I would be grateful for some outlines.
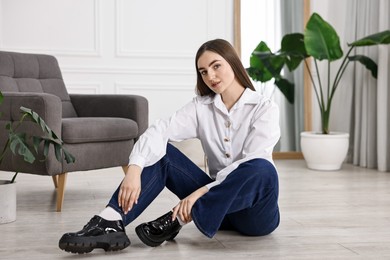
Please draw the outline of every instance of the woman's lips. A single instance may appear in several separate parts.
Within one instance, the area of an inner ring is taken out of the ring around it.
[[[219,85],[220,82],[216,83],[212,83],[211,85],[214,89],[215,88]]]

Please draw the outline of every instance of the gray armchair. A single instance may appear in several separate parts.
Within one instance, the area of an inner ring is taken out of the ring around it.
[[[145,131],[148,125],[148,102],[144,97],[133,95],[69,95],[65,86],[59,66],[55,57],[48,55],[7,52],[0,51],[0,89],[5,97],[0,107],[1,116],[0,121],[0,131],[0,147],[4,146],[7,139],[5,126],[9,121],[14,122],[20,120],[20,106],[30,108],[39,114],[51,129],[61,137],[64,142],[63,147],[75,156],[76,163],[57,162],[54,151],[50,150],[48,158],[43,161],[37,160],[32,164],[27,163],[19,156],[13,156],[9,151],[0,166],[0,170],[52,176],[57,192],[57,211],[61,211],[64,198],[66,179],[68,172],[82,171],[119,166],[127,167],[129,155],[137,138]],[[39,128],[31,122],[25,122],[19,131],[30,132],[39,135]]]

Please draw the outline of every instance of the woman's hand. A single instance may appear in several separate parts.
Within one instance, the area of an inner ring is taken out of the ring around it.
[[[191,194],[179,202],[179,204],[173,208],[173,213],[172,218],[174,221],[178,215],[180,219],[180,220],[184,222],[184,223],[188,223],[192,221],[191,212],[193,206],[198,199],[206,193],[208,192],[208,187],[204,186],[195,191]]]
[[[130,165],[127,170],[124,178],[120,187],[118,198],[119,205],[126,214],[132,209],[133,205],[138,203],[138,199],[141,191],[141,171],[142,171],[140,167],[136,165]]]

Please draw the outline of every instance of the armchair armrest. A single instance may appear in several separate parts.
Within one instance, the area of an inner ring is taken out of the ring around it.
[[[8,138],[7,131],[4,131],[5,127],[8,122],[12,122],[19,121],[22,114],[20,108],[22,106],[31,109],[36,112],[57,135],[61,138],[62,120],[62,103],[59,97],[50,94],[42,93],[12,92],[3,92],[4,97],[3,102],[0,106],[0,110],[1,114],[0,119],[0,146],[2,149]],[[24,161],[22,157],[14,156],[10,153],[6,154],[5,159],[1,165],[1,169],[5,171],[13,171],[45,175],[53,175],[62,172],[62,164],[55,159],[51,160],[50,158],[55,158],[53,149],[50,150],[48,159],[42,162],[37,160],[32,165]],[[33,135],[42,135],[41,127],[32,122],[25,121],[17,131],[20,132],[24,132]]]
[[[148,102],[146,98],[138,95],[112,95],[74,94],[70,94],[71,101],[79,117],[118,117],[131,119],[138,123],[139,131],[139,136],[148,128]]]
[[[3,92],[4,97],[3,102],[0,106],[0,110],[1,114],[0,121],[18,121],[21,116],[21,112],[20,108],[21,106],[32,109],[34,111],[39,114],[39,115],[54,132],[61,136],[62,105],[60,98],[54,95],[44,93],[16,92]]]

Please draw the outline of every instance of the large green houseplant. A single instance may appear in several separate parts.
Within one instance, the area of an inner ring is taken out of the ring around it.
[[[356,47],[390,44],[390,30],[384,31],[370,35],[348,44],[349,48],[345,55],[340,45],[340,39],[334,28],[317,13],[313,13],[307,23],[304,33],[297,33],[287,34],[282,38],[280,50],[273,54],[265,42],[260,42],[252,54],[250,60],[250,67],[246,70],[253,80],[264,82],[274,79],[277,86],[290,102],[293,102],[294,85],[282,76],[283,68],[287,67],[289,71],[296,70],[303,60],[308,70],[320,111],[322,133],[301,132],[301,147],[303,155],[309,168],[319,170],[335,170],[339,169],[347,154],[349,142],[349,134],[332,132],[329,130],[330,115],[333,99],[348,65],[352,62],[357,61],[370,71],[373,77],[377,78],[377,65],[370,57],[353,53]],[[325,74],[319,73],[319,61],[326,61],[327,69]],[[309,65],[312,58],[313,68]],[[341,62],[334,62],[342,58]],[[313,69],[317,77],[313,76]],[[335,75],[333,79],[330,78]]]
[[[313,85],[320,110],[322,127],[322,133],[329,134],[329,120],[332,102],[336,91],[338,89],[340,81],[349,63],[357,61],[364,65],[371,73],[375,79],[377,76],[377,64],[370,58],[366,56],[353,54],[353,50],[357,47],[378,45],[390,43],[390,30],[383,31],[375,34],[370,35],[348,44],[349,49],[344,56],[340,43],[339,37],[334,28],[319,15],[317,13],[313,13],[308,21],[303,34],[299,33],[286,34],[282,39],[281,44],[281,49],[273,54],[265,42],[260,42],[253,52],[250,59],[250,67],[246,69],[253,80],[264,82],[274,79],[276,85],[291,103],[293,100],[294,90],[294,84],[285,79],[282,75],[282,68],[287,67],[289,71],[293,71],[304,61],[309,73],[312,85]],[[318,61],[327,60],[327,73],[323,75],[320,74],[318,67]],[[333,62],[343,58],[341,63],[338,68],[335,68],[337,72],[335,77],[331,81],[331,70],[334,69]],[[308,59],[306,59],[312,57],[314,65],[314,69],[317,75],[317,81],[313,76]]]

